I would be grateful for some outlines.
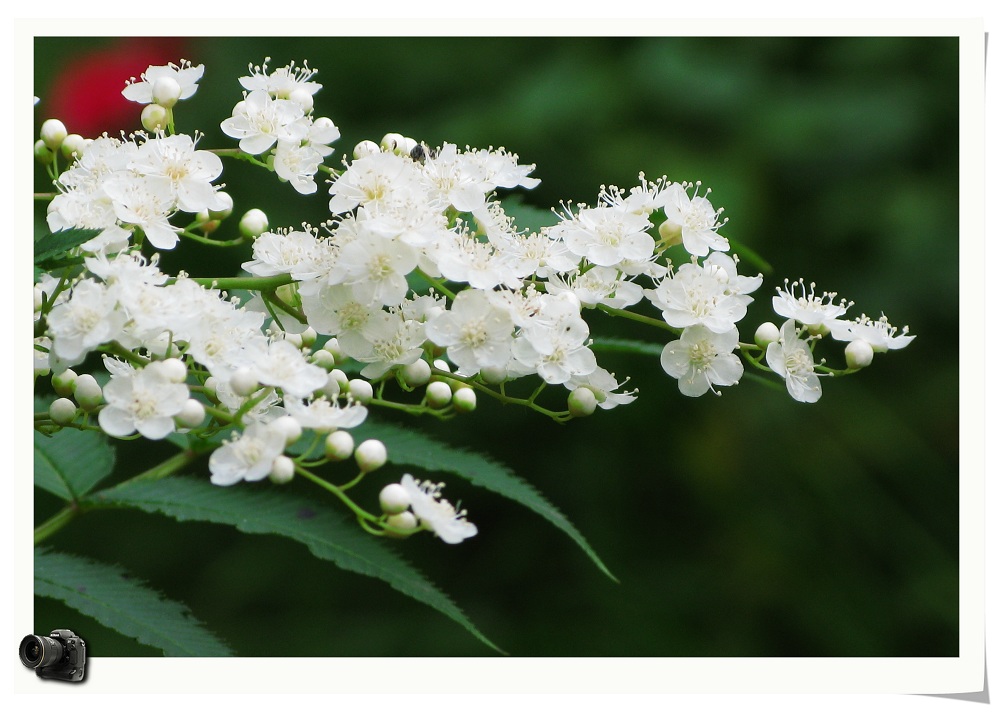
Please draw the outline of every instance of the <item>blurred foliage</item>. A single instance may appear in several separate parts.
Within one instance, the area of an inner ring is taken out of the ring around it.
[[[851,315],[881,313],[919,336],[909,349],[877,358],[871,369],[847,380],[826,381],[822,401],[810,407],[749,381],[719,397],[685,398],[655,360],[604,353],[601,363],[641,390],[638,402],[561,427],[528,412],[483,402],[475,414],[448,423],[401,421],[451,443],[485,451],[537,486],[576,524],[622,583],[612,584],[566,537],[526,510],[461,482],[448,482],[448,496],[462,499],[481,534],[455,548],[430,539],[400,543],[399,549],[457,601],[486,634],[513,655],[710,656],[953,656],[958,654],[958,44],[955,38],[417,38],[311,38],[176,39],[156,64],[186,58],[207,65],[199,93],[177,110],[180,131],[204,130],[206,147],[233,145],[217,128],[241,96],[237,78],[268,55],[274,68],[305,59],[320,70],[316,112],[333,118],[343,133],[338,152],[393,130],[426,142],[505,146],[533,164],[542,183],[524,202],[546,209],[566,200],[594,202],[601,184],[634,185],[637,174],[703,181],[732,222],[722,231],[762,253],[775,267],[742,326],[744,340],[770,313],[771,290],[784,278],[804,278],[856,302]],[[458,626],[381,585],[319,562],[291,542],[131,512],[96,512],[60,532],[50,543],[61,550],[120,564],[191,610],[242,655],[486,655],[487,650]],[[225,178],[242,211],[260,205],[277,227],[325,220],[325,191],[305,201],[273,177],[227,163]],[[112,53],[138,40],[52,38],[35,41],[39,124],[58,99],[70,112],[74,103],[51,88],[98,52]],[[35,630],[69,626],[84,636],[93,656],[155,654],[53,603],[38,599]],[[217,275],[233,272],[248,252],[223,256],[186,244],[183,253],[164,256],[164,269]],[[593,334],[653,340],[661,335],[594,314]],[[117,461],[123,475],[170,451],[130,442]],[[39,491],[35,512],[47,517],[58,504]],[[67,85],[85,102],[88,78]],[[113,133],[136,126],[105,125]]]

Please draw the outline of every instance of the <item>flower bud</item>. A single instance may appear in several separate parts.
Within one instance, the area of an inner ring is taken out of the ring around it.
[[[369,140],[365,140],[358,143],[353,150],[353,156],[355,160],[363,158],[370,155],[376,154],[381,152],[380,146],[374,142]]]
[[[871,364],[874,356],[874,350],[870,343],[862,339],[858,339],[849,343],[845,348],[845,355],[847,366],[853,369],[864,368]]]
[[[330,373],[330,377],[338,382],[341,392],[348,390],[349,384],[349,380],[347,374],[343,371],[339,369],[333,369]]]
[[[404,382],[411,388],[425,385],[429,382],[431,375],[431,369],[429,364],[423,359],[418,360],[403,367],[401,374]]]
[[[268,227],[268,220],[266,214],[257,208],[253,208],[244,214],[239,223],[239,227],[241,234],[247,237],[255,238],[267,231]]]
[[[318,335],[315,329],[310,326],[301,332],[300,336],[303,346],[311,348],[316,342]]]
[[[75,371],[68,369],[61,373],[53,376],[51,381],[53,388],[58,395],[63,396],[70,396],[73,392],[74,384],[78,376]]]
[[[101,404],[103,399],[103,395],[101,387],[93,376],[89,374],[82,374],[77,377],[73,385],[73,390],[74,398],[81,408],[87,411],[91,411]]]
[[[288,98],[291,101],[299,105],[305,113],[309,113],[313,109],[314,103],[313,95],[304,89],[298,88],[289,93]]]
[[[382,511],[387,514],[392,515],[398,514],[408,509],[411,501],[407,490],[401,485],[397,483],[386,485],[379,494],[379,501]]]
[[[284,335],[284,340],[290,343],[296,347],[296,348],[301,349],[303,345],[303,340],[300,334],[286,332]]]
[[[338,379],[332,374],[328,374],[327,382],[320,390],[322,394],[332,401],[333,400],[339,397],[342,391],[341,385]]]
[[[45,144],[43,140],[39,139],[34,146],[34,155],[36,160],[42,165],[50,165],[54,159],[55,155]]]
[[[763,322],[757,329],[755,333],[754,338],[756,345],[762,349],[766,349],[767,345],[771,343],[776,342],[780,339],[780,332],[777,326],[771,322]]]
[[[270,427],[275,430],[280,432],[284,435],[286,447],[292,445],[301,437],[303,430],[299,422],[294,417],[287,415],[283,415],[270,422]]]
[[[325,440],[325,455],[329,460],[337,462],[348,459],[354,453],[354,443],[353,438],[347,431],[340,430],[330,433]]]
[[[371,383],[362,379],[351,379],[348,384],[348,392],[354,400],[363,404],[367,404],[372,400],[374,393]]]
[[[214,404],[219,402],[217,394],[218,380],[213,376],[209,376],[204,383],[205,394]]]
[[[446,407],[452,401],[452,391],[450,387],[447,383],[440,381],[435,381],[428,384],[425,396],[428,405],[433,408],[438,409]]]
[[[406,140],[401,134],[395,133],[387,133],[382,139],[380,143],[382,149],[397,153],[401,153]]]
[[[581,386],[572,391],[568,398],[568,409],[571,415],[575,417],[583,417],[591,415],[595,412],[598,402],[595,393],[589,388]]]
[[[276,484],[285,484],[291,481],[295,475],[294,463],[290,458],[284,455],[280,455],[274,459],[269,477],[270,481]]]
[[[197,428],[203,423],[206,415],[205,407],[200,401],[191,398],[186,401],[181,410],[174,418],[178,425],[184,428]]]
[[[392,515],[387,518],[386,524],[398,530],[411,531],[417,529],[418,525],[418,520],[412,512],[404,511],[397,514]],[[386,530],[386,535],[390,537],[401,538],[405,535]]]
[[[355,460],[360,470],[365,473],[373,471],[379,468],[385,464],[387,460],[387,453],[385,445],[379,440],[371,439],[365,441],[358,445],[354,452]]]
[[[88,143],[80,134],[70,134],[63,140],[60,149],[65,159],[71,159],[75,156],[77,158],[81,157]]]
[[[342,362],[345,358],[345,356],[336,337],[332,337],[324,344],[323,349],[332,354],[336,362]]]
[[[480,375],[485,382],[492,385],[497,385],[506,381],[508,376],[506,369],[501,367],[485,367],[480,370]]]
[[[77,407],[75,403],[67,398],[58,398],[50,405],[49,412],[50,418],[56,423],[60,425],[65,425],[71,423],[75,418],[77,414]]]
[[[166,108],[170,108],[174,106],[180,98],[181,94],[181,88],[178,81],[174,78],[169,76],[164,76],[155,80],[151,90],[153,102]]]
[[[155,362],[160,373],[168,380],[172,383],[178,384],[186,381],[188,373],[186,364],[180,358],[170,358]]]
[[[470,387],[463,385],[453,393],[452,401],[457,412],[468,413],[475,410],[477,403],[477,397],[475,391]]]
[[[433,362],[433,367],[438,370],[450,373],[451,371],[450,365],[445,360],[441,359],[435,359]]]
[[[312,363],[328,371],[332,370],[334,367],[336,362],[332,354],[324,349],[318,349],[312,353]]]
[[[40,137],[46,147],[53,151],[57,151],[68,134],[67,130],[63,122],[57,119],[49,119],[42,123],[40,131]]]
[[[251,369],[247,367],[241,367],[236,369],[230,379],[230,386],[234,393],[242,397],[246,397],[250,395],[259,388],[259,382]]]
[[[148,131],[153,133],[163,131],[167,128],[169,113],[165,107],[155,103],[151,103],[143,107],[140,118],[143,128]]]

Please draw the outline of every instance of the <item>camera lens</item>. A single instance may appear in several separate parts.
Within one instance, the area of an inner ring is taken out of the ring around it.
[[[64,650],[62,642],[47,636],[27,635],[21,642],[19,649],[19,655],[22,663],[32,669],[44,667],[58,663],[63,656]]]

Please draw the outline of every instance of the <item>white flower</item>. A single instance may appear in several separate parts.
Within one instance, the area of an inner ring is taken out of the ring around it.
[[[684,395],[696,397],[710,390],[716,393],[714,385],[729,386],[736,384],[744,373],[743,363],[732,351],[738,347],[738,333],[736,329],[722,334],[717,334],[702,326],[693,326],[684,330],[680,339],[669,343],[665,346],[661,355],[661,365],[667,374],[678,379],[679,390]]]
[[[279,177],[289,182],[299,194],[308,195],[315,193],[318,189],[314,178],[324,157],[316,149],[309,145],[302,145],[300,141],[278,140],[274,158],[274,168]]]
[[[354,161],[331,185],[329,208],[333,215],[344,213],[360,205],[376,209],[397,202],[404,202],[407,196],[425,193],[418,185],[419,171],[415,162],[390,152],[381,152],[368,155]]]
[[[728,288],[728,283],[721,282],[712,266],[705,268],[694,263],[686,263],[680,267],[674,275],[663,280],[655,290],[645,289],[646,297],[662,311],[665,322],[676,328],[685,328],[695,325],[702,325],[719,334],[731,331],[737,322],[746,315],[747,305],[752,301],[752,297],[732,293]]]
[[[292,417],[304,428],[312,429],[318,432],[329,432],[342,428],[354,428],[365,420],[368,411],[364,406],[358,403],[350,403],[342,407],[336,402],[323,397],[304,401],[299,399],[286,397],[284,402],[287,413]]]
[[[486,367],[505,367],[511,352],[512,333],[514,325],[511,316],[504,310],[493,305],[485,293],[474,289],[466,289],[458,294],[449,311],[439,315],[427,323],[427,336],[437,345],[447,347],[448,358],[464,373],[471,375]]]
[[[444,485],[416,480],[409,474],[404,474],[400,483],[408,495],[413,512],[426,528],[430,528],[445,543],[456,544],[477,534],[477,527],[466,520],[466,510],[457,511],[448,501],[441,498],[440,493]]]
[[[186,212],[197,213],[203,210],[217,210],[225,208],[228,204],[225,199],[211,182],[221,175],[223,168],[221,159],[211,151],[196,150],[194,138],[183,134],[151,138],[140,146],[130,165],[132,169],[145,176],[161,176],[168,179],[176,199],[177,208]]]
[[[275,459],[281,455],[285,446],[285,434],[280,428],[261,423],[252,423],[240,434],[236,435],[211,454],[209,461],[212,484],[224,486],[232,485],[242,480],[251,481],[262,480],[270,474]]]
[[[626,260],[635,261],[648,260],[653,253],[655,241],[646,231],[651,225],[644,215],[626,212],[610,205],[591,208],[581,208],[575,217],[567,219],[551,229],[550,234],[562,239],[571,253],[600,266],[614,266]]]
[[[47,317],[48,335],[52,338],[54,355],[71,363],[79,363],[89,351],[118,337],[125,322],[125,316],[119,308],[114,294],[101,284],[88,279],[75,284],[70,298],[56,305]]]
[[[835,339],[842,341],[864,340],[870,344],[874,352],[884,352],[902,348],[909,344],[916,336],[908,335],[908,325],[902,328],[901,333],[897,336],[897,328],[892,326],[883,313],[878,322],[864,315],[853,321],[848,322],[834,321],[829,323],[830,335]]]
[[[116,374],[113,370],[111,379],[104,389],[104,397],[108,404],[99,413],[98,420],[102,429],[110,435],[117,437],[127,436],[137,431],[146,438],[155,440],[162,439],[175,430],[174,416],[180,413],[190,396],[186,384],[175,382],[170,376],[168,367],[163,367],[161,362],[153,362],[144,368],[123,374]]]
[[[174,212],[176,201],[174,189],[170,179],[163,176],[128,176],[120,174],[105,183],[104,190],[114,202],[114,210],[119,221],[139,227],[145,234],[150,244],[159,249],[171,249],[177,244],[180,229],[170,224],[168,218]]]
[[[668,223],[681,228],[681,234],[685,250],[695,256],[705,256],[712,250],[729,251],[729,241],[716,233],[722,225],[718,221],[719,214],[723,211],[714,209],[707,196],[712,191],[708,189],[703,197],[697,194],[700,182],[692,184],[686,183],[672,183],[663,190],[664,210]],[[688,196],[687,189],[693,185],[696,191],[693,196]]]
[[[303,67],[296,67],[295,62],[269,73],[267,65],[271,58],[267,56],[260,66],[249,66],[251,75],[239,79],[240,84],[249,91],[263,90],[276,98],[289,99],[294,91],[300,91],[313,95],[322,88],[321,84],[309,80],[318,72],[309,68],[307,62],[303,62]]]
[[[362,363],[368,364],[360,371],[363,377],[373,379],[381,376],[394,366],[411,364],[419,359],[423,352],[422,347],[425,340],[424,325],[416,320],[405,320],[401,314],[376,311],[361,330],[353,330],[342,333],[338,339],[339,345],[347,355]]]
[[[797,401],[809,403],[818,401],[822,394],[821,384],[818,376],[815,372],[815,366],[813,356],[807,341],[799,339],[795,319],[788,319],[781,328],[781,339],[768,345],[766,352],[766,360],[772,370],[785,379],[788,392]]]
[[[221,129],[226,135],[240,140],[239,146],[242,151],[254,155],[261,154],[273,147],[278,140],[298,142],[305,138],[309,126],[298,121],[304,116],[303,108],[297,103],[284,99],[274,99],[264,90],[254,90],[234,107],[232,116],[222,122]]]
[[[830,326],[831,322],[845,313],[852,304],[842,300],[838,303],[833,303],[837,293],[822,292],[818,297],[815,292],[815,283],[810,283],[807,294],[804,278],[791,283],[785,279],[785,289],[777,288],[778,295],[772,298],[772,307],[777,314],[797,321],[805,326],[816,327],[823,325]]]
[[[144,104],[154,103],[154,89],[159,81],[161,87],[170,82],[176,82],[178,99],[187,99],[195,94],[198,87],[197,83],[204,73],[204,65],[192,66],[189,61],[181,60],[178,66],[172,63],[162,66],[149,66],[145,72],[140,75],[140,82],[133,79],[122,92],[123,97],[131,101]]]
[[[289,342],[283,340],[271,342],[266,351],[253,362],[253,369],[258,381],[262,384],[281,388],[286,394],[302,398],[324,387],[328,379],[328,373],[322,368],[308,362],[301,351]]]
[[[568,275],[564,278],[558,275],[551,276],[548,281],[547,288],[550,294],[569,292],[575,295],[583,306],[594,308],[600,303],[612,308],[621,309],[639,302],[643,296],[643,289],[633,282],[624,279],[617,269],[609,267],[593,267],[582,275],[575,272]]]
[[[599,407],[606,410],[611,409],[619,405],[627,404],[635,400],[637,390],[627,391],[616,393],[617,389],[624,385],[628,379],[619,384],[614,374],[601,367],[597,367],[594,371],[583,376],[573,376],[564,384],[567,389],[572,391],[581,387],[586,387],[594,392],[598,402]]]

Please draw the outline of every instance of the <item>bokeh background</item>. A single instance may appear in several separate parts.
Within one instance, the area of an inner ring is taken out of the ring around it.
[[[481,534],[453,548],[427,536],[396,547],[457,601],[486,635],[514,656],[952,656],[958,654],[958,291],[958,40],[954,38],[574,38],[570,37],[272,38],[58,38],[35,40],[37,123],[53,115],[84,136],[137,128],[138,109],[117,97],[126,77],[182,57],[207,65],[198,94],[178,108],[178,129],[204,131],[203,147],[233,146],[217,127],[241,96],[237,78],[269,55],[273,68],[304,59],[320,71],[316,112],[333,118],[342,131],[337,156],[393,130],[429,143],[506,147],[533,164],[542,183],[523,200],[544,209],[565,200],[594,202],[601,184],[634,185],[638,174],[704,181],[731,220],[723,232],[763,253],[774,266],[741,328],[748,340],[755,325],[771,318],[770,297],[783,278],[803,277],[856,302],[851,315],[884,313],[919,336],[906,350],[878,357],[872,368],[852,378],[826,381],[822,401],[810,406],[749,380],[720,397],[685,398],[654,359],[603,353],[601,362],[640,390],[636,403],[565,425],[483,400],[474,415],[447,423],[400,420],[447,442],[488,453],[534,484],[574,522],[621,582],[610,582],[565,536],[526,510],[452,477],[445,492],[464,503]],[[242,656],[488,655],[489,651],[451,621],[372,580],[342,572],[290,541],[132,512],[96,512],[81,518],[50,540],[55,547],[121,565],[189,608]],[[325,193],[304,200],[272,176],[227,162],[224,177],[241,210],[262,206],[276,227],[325,219]],[[84,636],[95,657],[158,654],[53,602],[36,598],[36,632],[69,626]],[[187,245],[162,261],[168,271],[183,265],[195,274],[231,274],[248,253],[219,255]],[[116,476],[133,474],[170,451],[143,442],[123,449]],[[662,334],[594,314],[592,333],[662,341]],[[38,492],[35,516],[48,517],[60,504]],[[372,489],[402,473],[390,467]]]

